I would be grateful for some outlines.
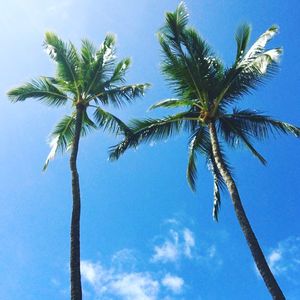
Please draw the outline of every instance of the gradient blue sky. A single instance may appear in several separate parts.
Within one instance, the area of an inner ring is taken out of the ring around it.
[[[164,21],[164,12],[175,9],[179,1],[115,0],[88,1],[68,0],[57,1],[13,0],[0,3],[1,50],[0,63],[2,70],[0,85],[1,103],[0,116],[0,186],[0,287],[2,300],[69,299],[69,277],[68,270],[71,199],[68,155],[60,156],[50,164],[47,173],[40,172],[48,152],[47,137],[51,129],[67,110],[47,107],[33,101],[11,105],[5,94],[8,89],[36,76],[53,74],[54,66],[42,48],[44,32],[50,30],[78,45],[81,38],[88,38],[99,45],[107,32],[117,33],[118,57],[130,56],[134,61],[128,76],[128,82],[150,82],[153,86],[146,96],[127,109],[113,112],[125,120],[135,117],[162,115],[163,111],[145,112],[151,103],[172,96],[159,71],[160,51],[155,34]],[[199,161],[198,193],[194,194],[188,188],[185,177],[187,154],[186,135],[180,136],[161,143],[140,146],[137,151],[129,151],[116,163],[107,162],[107,148],[117,142],[115,138],[99,131],[82,140],[79,157],[79,167],[82,189],[82,267],[85,299],[126,300],[160,300],[269,299],[268,292],[256,271],[249,251],[234,214],[230,199],[224,194],[219,224],[212,221],[212,180],[203,161]],[[254,229],[274,272],[288,299],[300,299],[300,266],[299,183],[300,167],[298,162],[300,146],[299,141],[292,137],[281,137],[256,146],[270,162],[265,168],[243,149],[230,153],[229,158],[235,168],[235,173],[244,205]],[[253,39],[274,23],[280,26],[280,35],[272,42],[272,46],[284,46],[284,52],[280,72],[255,94],[246,98],[242,104],[267,112],[277,118],[300,125],[299,115],[300,109],[299,61],[300,38],[298,33],[300,4],[297,0],[279,1],[198,0],[186,1],[191,17],[191,22],[215,49],[218,55],[229,65],[235,54],[234,32],[240,23],[249,21],[253,26]]]

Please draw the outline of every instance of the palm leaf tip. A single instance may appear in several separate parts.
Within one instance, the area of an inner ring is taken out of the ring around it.
[[[189,15],[187,11],[187,7],[183,1],[181,1],[178,6],[174,12],[167,12],[166,15],[166,22],[165,26],[161,29],[162,32],[167,34],[168,35],[170,33],[176,37],[180,36],[179,35],[187,24],[188,22]]]
[[[251,34],[251,26],[248,24],[243,24],[238,27],[235,37],[237,44],[237,51],[236,60],[239,60],[245,53]]]
[[[55,86],[55,82],[53,78],[44,77],[40,77],[40,78],[33,80],[22,85],[18,87],[11,89],[7,94],[10,101],[13,102],[24,101],[29,98],[36,98],[36,99],[44,102],[49,105],[53,105],[57,106],[64,105],[68,98],[65,93]]]

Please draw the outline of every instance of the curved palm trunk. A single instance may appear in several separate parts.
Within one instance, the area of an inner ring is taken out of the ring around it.
[[[228,171],[223,161],[216,132],[215,124],[210,122],[209,127],[210,137],[212,145],[212,149],[215,162],[225,182],[231,197],[234,207],[236,215],[249,247],[257,267],[270,293],[274,299],[279,300],[284,300],[285,298],[268,265],[258,242],[249,222],[245,212],[243,208],[239,194],[235,183],[232,177]]]
[[[80,269],[80,212],[81,206],[80,199],[80,195],[79,176],[77,170],[77,157],[79,145],[79,142],[82,124],[83,110],[84,108],[80,106],[77,106],[76,113],[76,118],[74,140],[72,145],[72,149],[70,159],[70,165],[72,176],[72,190],[73,204],[71,224],[71,240],[70,261],[71,283],[71,300],[82,300],[81,276]]]

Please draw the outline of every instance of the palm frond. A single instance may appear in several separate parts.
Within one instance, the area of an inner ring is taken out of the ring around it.
[[[126,136],[132,133],[130,128],[123,122],[118,118],[112,114],[98,107],[94,112],[94,117],[98,126],[101,128],[117,135],[121,133],[122,133]]]
[[[44,45],[47,51],[50,56],[57,64],[57,77],[63,81],[70,84],[70,90],[73,85],[75,89],[74,91],[79,97],[80,91],[79,81],[80,75],[80,59],[76,50],[76,49],[72,43],[65,43],[55,34],[51,32],[46,32]]]
[[[95,98],[102,102],[103,104],[107,104],[110,103],[116,107],[120,107],[132,102],[135,99],[139,97],[143,96],[146,90],[151,85],[147,84],[132,84],[134,85],[129,85],[118,87],[113,87],[103,91],[103,92],[95,96]]]
[[[241,58],[247,53],[245,52],[250,38],[251,32],[251,27],[248,25],[250,24],[243,24],[239,26],[236,33],[235,38],[237,44],[236,63],[241,60]]]
[[[250,141],[251,133],[244,128],[241,123],[241,122],[235,120],[233,121],[226,118],[221,117],[220,119],[219,117],[219,124],[221,133],[223,136],[226,142],[231,146],[235,147],[240,145],[241,143],[246,146],[255,157],[258,158],[263,165],[266,165],[267,161],[265,159],[254,147],[251,143]]]
[[[86,110],[84,110],[83,115],[82,121],[81,136],[85,136],[91,131],[98,128],[96,124],[92,121],[88,115]]]
[[[69,150],[72,145],[74,137],[75,131],[75,127],[76,119],[75,114],[64,116],[55,127],[53,131],[50,136],[49,144],[51,149],[49,154],[45,162],[43,169],[45,171],[47,168],[50,160],[54,159],[58,151],[64,152]],[[84,111],[82,118],[81,136],[85,136],[93,129],[97,129],[96,125],[89,117],[86,111]]]
[[[174,12],[167,12],[165,17],[166,21],[166,25],[162,27],[160,31],[164,33],[168,38],[173,39],[179,39],[179,38],[181,34],[188,22],[189,16],[185,3],[182,0]]]
[[[110,34],[109,33],[106,37],[99,50],[97,50],[93,57],[93,59],[89,67],[89,69],[86,73],[86,91],[85,91],[87,95],[91,95],[96,94],[99,90],[103,90],[106,82],[110,79],[114,72],[115,56],[116,49],[115,48],[115,36]]]
[[[181,3],[174,13],[168,13],[166,17],[166,24],[161,30],[158,37],[163,51],[164,57],[162,68],[163,73],[178,97],[184,99],[199,99],[207,108],[209,99],[215,98],[216,85],[218,84],[223,73],[223,65],[213,53],[210,47],[199,35],[195,29],[187,27],[188,18],[188,14],[184,5]]]
[[[166,99],[161,101],[160,101],[157,103],[151,106],[150,106],[149,110],[155,109],[160,107],[171,108],[179,107],[194,106],[198,106],[200,105],[196,103],[198,102],[194,100],[184,99]]]
[[[213,200],[214,198],[213,205],[213,209],[212,216],[213,214],[213,219],[218,222],[220,208],[221,206],[221,201],[220,184],[223,184],[223,180],[218,170],[214,161],[213,160],[211,170],[213,177],[214,184],[213,187]]]
[[[276,71],[279,59],[283,51],[282,48],[277,48],[266,50],[265,47],[267,43],[278,31],[277,27],[273,26],[262,35],[260,37],[246,53],[240,57],[238,62],[235,62],[233,66],[225,71],[222,84],[215,101],[215,105],[214,114],[220,105],[226,105],[237,100],[244,95],[250,92],[262,83]]]
[[[194,72],[195,68],[193,65],[193,69],[189,66],[187,66],[187,59],[186,54],[178,55],[173,53],[170,48],[168,39],[167,41],[160,34],[160,43],[164,52],[165,56],[161,68],[163,73],[170,86],[174,91],[177,96],[182,99],[198,99],[203,102],[206,96],[198,90],[197,81],[198,78],[196,73]]]
[[[51,78],[42,77],[40,78],[24,84],[19,87],[12,89],[7,93],[10,100],[13,102],[23,101],[29,98],[36,98],[36,99],[44,102],[49,105],[59,106],[63,105],[67,102],[68,98],[67,94],[62,91],[53,84]]]
[[[124,83],[125,81],[125,77],[124,77],[127,71],[131,64],[131,62],[130,58],[126,58],[124,59],[123,59],[117,64],[111,77],[107,83],[105,84],[109,83],[110,85],[118,83]]]
[[[248,62],[256,58],[265,52],[265,47],[268,42],[277,34],[279,30],[278,26],[274,25],[273,25],[261,35],[253,45],[252,45],[243,58],[243,61],[242,59],[241,64],[245,64],[243,63]]]
[[[187,119],[194,117],[193,113],[186,112],[173,115],[160,119],[131,120],[129,127],[133,133],[125,137],[123,141],[116,145],[110,148],[110,160],[116,160],[129,148],[133,148],[137,147],[140,143],[145,142],[149,142],[155,140],[159,140],[166,139],[170,137],[175,133],[179,133],[182,128],[188,128],[190,125],[187,123],[191,122]]]
[[[83,80],[83,90],[87,92],[90,83],[89,76],[90,76],[91,68],[93,64],[96,57],[97,48],[88,40],[84,39],[82,40],[81,49],[81,76]]]
[[[189,150],[188,165],[186,173],[188,182],[192,190],[194,191],[196,190],[197,168],[196,164],[197,156],[197,152],[200,152],[199,151],[206,156],[209,155],[210,143],[209,135],[206,127],[199,127],[192,135],[190,138],[189,145]]]
[[[207,155],[207,162],[208,164],[214,180],[214,185],[213,192],[214,196],[213,207],[213,213],[212,213],[214,221],[218,221],[219,217],[219,213],[221,205],[221,192],[224,192],[226,189],[226,184],[217,166],[212,150],[212,148],[210,148],[210,153],[208,157]],[[221,158],[224,166],[232,178],[233,176],[233,171],[231,166],[227,160],[221,144],[219,144]]]
[[[240,110],[234,109],[232,114],[228,114],[221,117],[224,119],[225,117],[227,121],[233,123],[238,122],[241,129],[248,134],[258,139],[263,139],[268,138],[270,133],[274,135],[280,133],[288,134],[292,134],[296,136],[296,137],[300,137],[300,128],[294,125],[274,119],[269,116],[263,114],[259,112],[248,109]]]
[[[49,144],[50,144],[51,149],[49,154],[46,160],[43,169],[44,172],[46,170],[50,161],[51,160],[55,157],[58,150],[61,150],[62,152],[68,148],[72,143],[74,137],[75,121],[75,117],[66,115],[61,120],[56,126],[54,130],[51,135]]]

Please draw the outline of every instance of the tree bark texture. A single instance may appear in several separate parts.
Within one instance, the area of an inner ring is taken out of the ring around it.
[[[243,207],[242,204],[237,187],[230,173],[227,169],[224,163],[222,155],[220,148],[216,130],[214,123],[210,123],[209,126],[210,137],[212,146],[213,156],[216,164],[225,182],[232,200],[234,208],[236,215],[249,247],[253,257],[256,265],[273,299],[280,300],[284,300],[285,297],[278,284],[267,263],[264,255],[250,224]]]
[[[70,235],[71,239],[70,260],[71,284],[71,300],[82,300],[81,274],[80,271],[80,215],[81,205],[80,192],[79,177],[77,169],[77,157],[82,124],[83,112],[84,108],[77,105],[76,112],[75,130],[70,159],[70,166],[72,178],[72,192],[73,202],[71,222],[71,231]]]

